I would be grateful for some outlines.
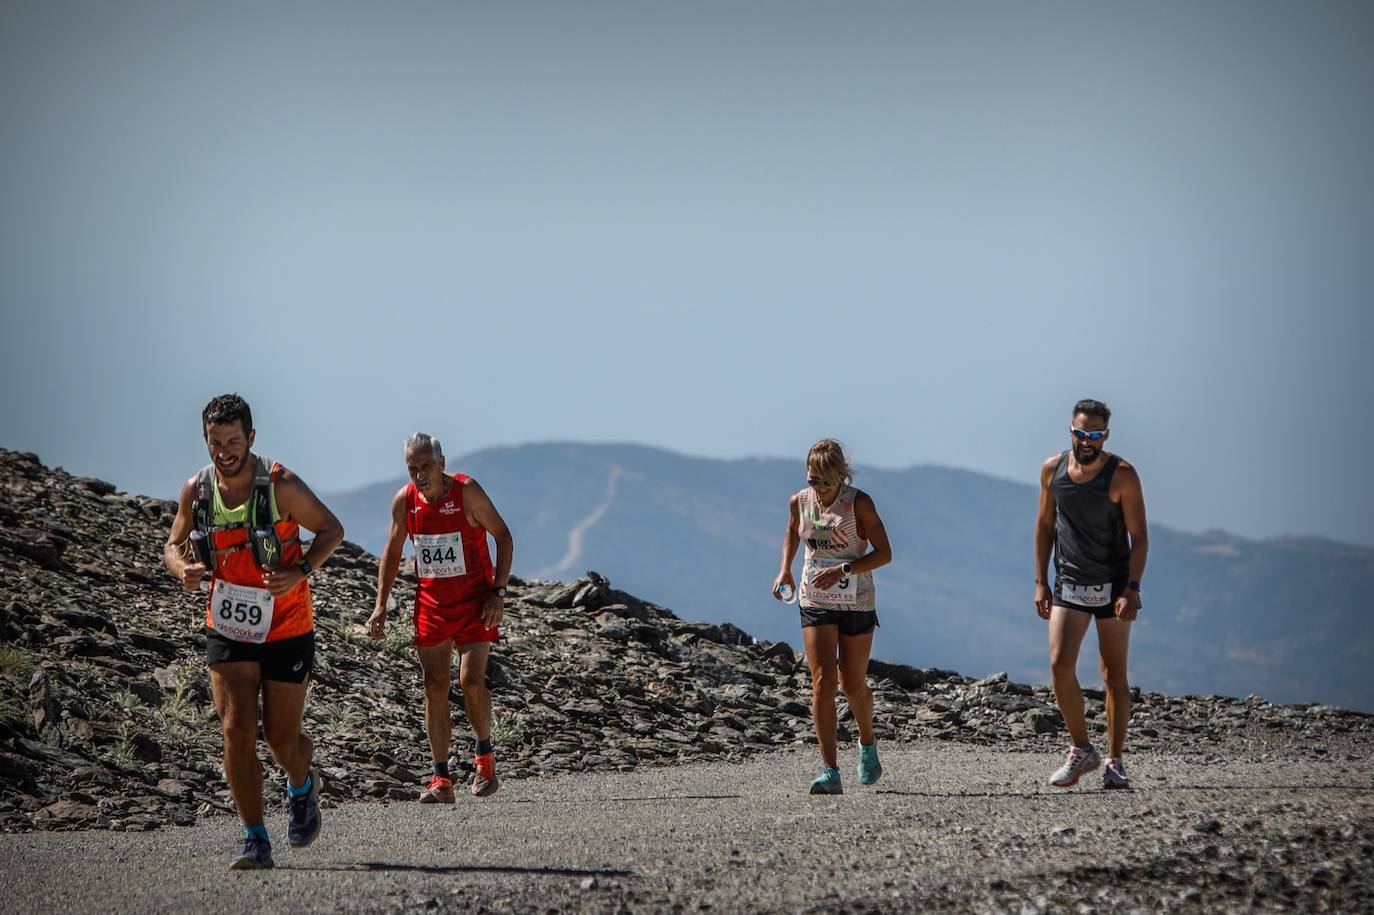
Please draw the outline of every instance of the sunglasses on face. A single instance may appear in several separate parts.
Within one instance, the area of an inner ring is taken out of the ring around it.
[[[830,481],[815,477],[807,476],[807,485],[818,488],[824,488],[833,485]]]
[[[1071,427],[1071,432],[1076,439],[1080,441],[1085,440],[1095,442],[1102,440],[1107,434],[1107,430],[1091,432]]]

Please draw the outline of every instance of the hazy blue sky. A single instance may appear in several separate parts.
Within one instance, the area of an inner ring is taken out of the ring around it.
[[[1311,532],[1374,544],[1374,484],[1365,466],[1374,448],[1374,3],[1211,2],[1087,3],[258,3],[7,2],[0,6],[0,305],[0,443],[138,491],[167,495],[204,460],[197,415],[212,394],[237,389],[254,405],[260,445],[325,491],[400,474],[399,440],[418,426],[441,436],[451,454],[491,444],[557,439],[638,441],[711,456],[799,455],[821,434],[845,439],[859,461],[891,467],[934,461],[1032,482],[1041,459],[1064,446],[1069,405],[1080,396],[1098,396],[1115,408],[1113,446],[1140,466],[1153,521],[1260,536]]]

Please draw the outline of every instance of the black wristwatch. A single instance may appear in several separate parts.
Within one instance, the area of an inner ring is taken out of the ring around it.
[[[1131,580],[1127,582],[1127,588],[1134,591],[1139,592],[1141,591],[1141,586],[1139,580]]]
[[[304,576],[309,576],[313,570],[313,566],[306,560],[302,559],[298,564],[298,567]]]
[[[507,588],[504,586],[498,586],[493,588],[493,592],[495,595],[504,599],[507,595]]]
[[[841,566],[841,570],[846,577],[852,574],[853,570],[851,563],[847,562],[843,562]]]

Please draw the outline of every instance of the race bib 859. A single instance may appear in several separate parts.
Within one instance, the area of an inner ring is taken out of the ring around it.
[[[265,642],[271,628],[275,595],[265,589],[235,584],[216,579],[211,597],[211,609],[214,630],[225,637],[239,642],[258,643]]]

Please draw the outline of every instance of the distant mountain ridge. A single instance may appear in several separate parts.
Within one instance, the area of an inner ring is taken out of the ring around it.
[[[479,479],[515,532],[517,575],[566,579],[594,567],[626,589],[696,618],[737,624],[764,638],[798,640],[796,611],[769,596],[787,518],[787,497],[805,484],[801,460],[699,458],[634,444],[544,443],[486,449],[448,460],[448,467]],[[1243,539],[1217,530],[1194,535],[1153,522],[1144,609],[1133,635],[1132,681],[1152,691],[1242,694],[1257,692],[1286,701],[1321,701],[1374,710],[1374,621],[1362,606],[1374,587],[1374,549],[1316,538]],[[876,653],[910,664],[953,668],[975,674],[1001,670],[1037,682],[1047,678],[1046,627],[1031,608],[1035,487],[954,468],[918,465],[904,470],[859,469],[856,484],[873,495],[893,543],[895,562],[876,574],[881,625]],[[353,540],[376,552],[387,535],[389,499],[406,480],[401,478],[327,496]],[[1095,640],[1089,635],[1080,668],[1085,683],[1095,678]]]

